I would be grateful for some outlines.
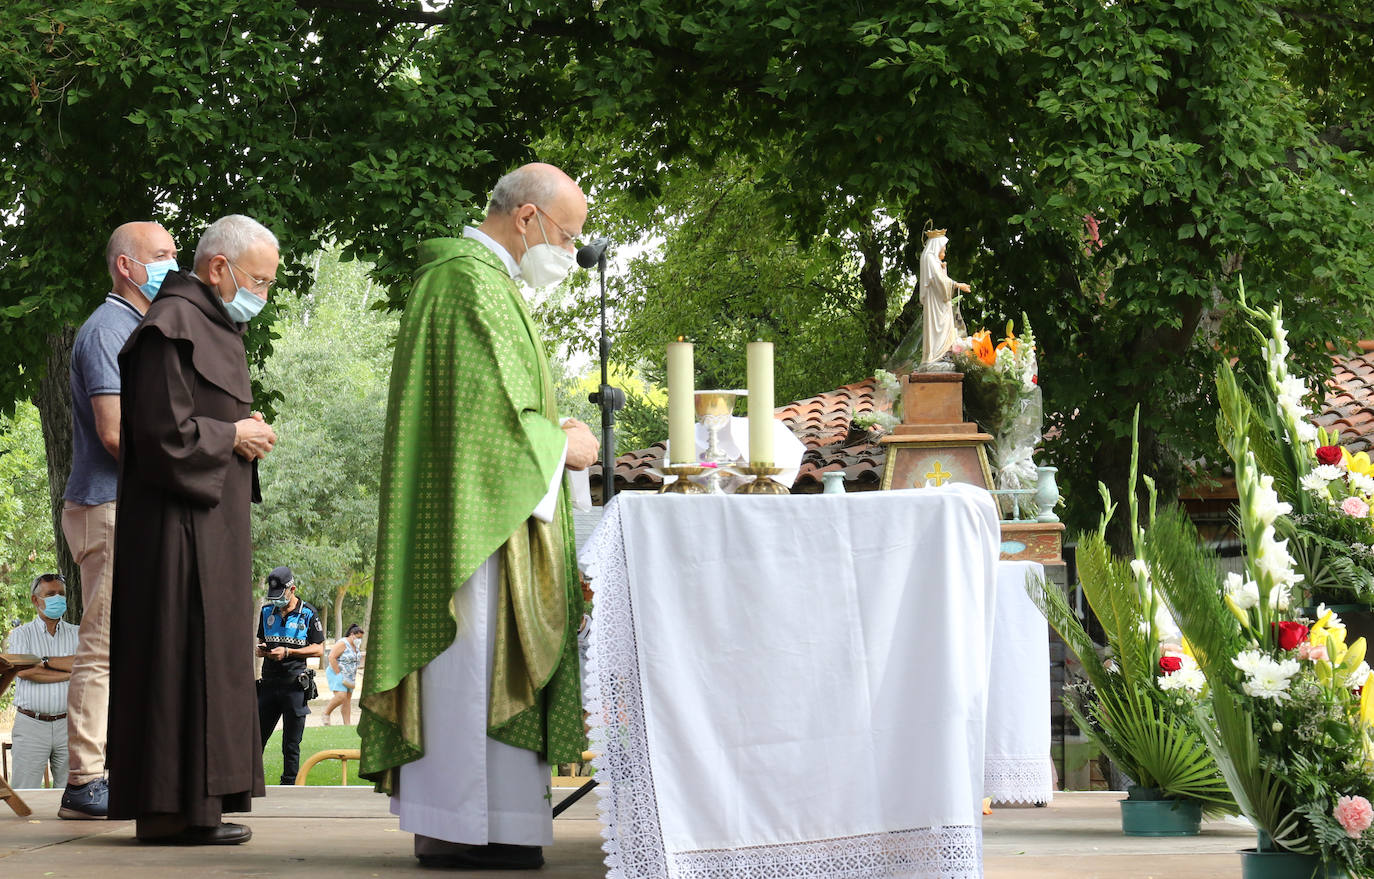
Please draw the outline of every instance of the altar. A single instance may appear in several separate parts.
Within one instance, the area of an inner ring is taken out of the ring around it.
[[[943,877],[981,877],[981,828],[986,714],[1000,542],[997,511],[989,494],[964,484],[932,489],[793,497],[620,494],[582,553],[596,586],[595,611],[587,670],[587,700],[610,877]]]

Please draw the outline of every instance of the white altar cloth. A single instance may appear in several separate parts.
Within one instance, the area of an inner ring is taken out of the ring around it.
[[[1051,755],[1051,732],[1048,627],[1044,617],[1026,592],[1026,576],[1045,577],[1042,564],[1028,561],[1000,561],[998,566],[997,591],[988,699],[984,794],[996,803],[1049,803],[1053,799],[1054,773]]]
[[[999,537],[996,506],[983,490],[957,485],[934,489],[798,497],[619,494],[583,552],[597,590],[587,676],[588,702],[610,878],[615,879],[894,877],[979,877],[986,695]]]

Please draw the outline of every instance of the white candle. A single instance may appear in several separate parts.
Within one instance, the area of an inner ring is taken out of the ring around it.
[[[774,430],[773,403],[774,388],[773,343],[758,341],[749,343],[747,348],[748,414],[750,464],[754,466],[774,466]]]
[[[693,363],[693,343],[680,341],[667,344],[668,417],[670,465],[697,463],[695,444],[695,405]]]

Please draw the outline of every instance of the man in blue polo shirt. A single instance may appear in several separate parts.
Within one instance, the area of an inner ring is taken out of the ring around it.
[[[155,298],[168,271],[177,269],[177,250],[171,235],[156,222],[133,222],[120,225],[110,236],[105,255],[112,288],[76,334],[70,365],[70,386],[72,397],[72,469],[65,489],[62,528],[75,562],[80,566],[83,612],[67,695],[66,718],[69,764],[58,815],[65,819],[98,819],[106,817],[109,796],[104,772],[109,693],[111,591],[121,406],[121,378],[116,356]]]
[[[282,722],[282,745],[283,765],[280,785],[294,785],[299,766],[300,743],[309,711],[307,690],[313,690],[313,671],[307,667],[307,658],[322,656],[324,639],[322,623],[315,608],[298,597],[290,567],[279,566],[268,575],[267,603],[261,608],[258,623],[258,656],[263,657],[262,674],[258,684],[258,707],[262,742],[264,749],[280,718]]]

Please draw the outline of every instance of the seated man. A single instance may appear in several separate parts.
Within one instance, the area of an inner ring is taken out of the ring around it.
[[[268,576],[267,603],[260,610],[258,625],[258,656],[263,657],[262,674],[258,684],[258,706],[262,744],[265,748],[279,718],[282,722],[282,746],[283,764],[280,785],[294,785],[299,766],[299,751],[309,709],[307,704],[313,690],[313,671],[307,668],[306,658],[323,656],[323,628],[317,610],[297,596],[292,572],[288,566],[278,566]]]
[[[16,715],[12,735],[13,771],[9,782],[15,789],[42,788],[44,767],[49,767],[54,784],[65,784],[68,760],[66,709],[71,663],[78,641],[78,627],[61,619],[66,610],[65,579],[61,574],[44,574],[35,578],[31,586],[31,600],[37,613],[34,620],[13,630],[8,639],[8,652],[34,655],[42,658],[41,665],[18,672],[15,688]]]

